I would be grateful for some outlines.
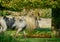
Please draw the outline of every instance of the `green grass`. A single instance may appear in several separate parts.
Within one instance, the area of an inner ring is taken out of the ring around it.
[[[23,35],[16,37],[14,35],[10,35],[13,34],[17,31],[13,30],[8,30],[4,33],[0,33],[0,42],[60,42],[60,38],[30,38],[26,37],[26,39]],[[43,31],[39,31],[40,30],[35,29],[38,31],[40,32],[36,33],[38,34],[43,32],[44,33]],[[23,34],[21,31],[20,34]],[[36,32],[35,30],[34,32]]]
[[[0,42],[60,42],[60,39],[58,38],[29,38],[19,37],[21,36],[17,37],[16,37],[8,35],[1,34],[0,37]]]

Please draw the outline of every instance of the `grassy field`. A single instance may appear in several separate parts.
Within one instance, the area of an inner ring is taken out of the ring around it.
[[[0,35],[0,42],[60,42],[60,38],[29,38],[19,37],[21,36],[17,37],[13,37],[8,35]]]
[[[0,33],[0,42],[60,42],[60,38],[30,38],[26,37],[26,39],[23,35],[16,37],[13,35],[16,31],[14,30],[15,31],[11,30],[9,30],[4,33]],[[39,31],[42,33],[43,33],[43,32],[42,29],[39,30],[39,28],[37,33],[37,28],[34,32],[36,32],[38,35],[39,33]],[[21,31],[20,34],[23,34]],[[48,31],[50,30],[46,30],[46,32]],[[45,30],[45,29],[44,28],[44,30]],[[35,33],[33,33],[33,34],[34,34]],[[41,32],[41,31],[42,31],[42,32]]]

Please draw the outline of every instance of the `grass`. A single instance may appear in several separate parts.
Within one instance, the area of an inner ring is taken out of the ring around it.
[[[9,30],[4,33],[0,33],[0,42],[60,42],[60,38],[30,38],[26,37],[26,39],[23,35],[16,37],[13,35],[14,36],[10,35],[13,34],[17,31],[13,30],[15,31]],[[40,32],[41,32],[41,31],[40,30]],[[22,32],[21,33],[22,35]]]
[[[0,35],[0,42],[60,42],[60,39],[58,38],[29,38],[19,37],[15,38],[17,37],[13,37],[8,35]]]

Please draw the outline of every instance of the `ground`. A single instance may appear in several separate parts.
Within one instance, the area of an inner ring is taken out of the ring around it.
[[[14,30],[15,31],[11,30],[8,30],[4,33],[0,33],[0,42],[60,42],[60,38],[54,38],[56,37],[50,38],[33,38],[29,37],[31,38],[27,37],[24,37],[22,32],[18,33],[23,35],[16,37],[13,35],[16,31]],[[33,35],[35,31],[36,33],[34,34],[38,33],[36,34],[39,34],[39,32],[40,31],[36,32],[37,31],[37,28],[33,33]],[[40,32],[41,33],[43,34],[43,32]],[[46,32],[48,31],[47,29]],[[40,30],[41,30],[41,29],[40,28]]]

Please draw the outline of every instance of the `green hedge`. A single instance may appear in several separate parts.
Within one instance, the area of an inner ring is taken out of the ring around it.
[[[47,0],[17,0],[19,1],[15,0],[0,0],[1,5],[7,9],[11,10],[15,10],[19,11],[24,8],[28,8],[29,9],[34,8],[32,9],[37,8],[53,8],[60,7],[59,5],[59,1]]]

